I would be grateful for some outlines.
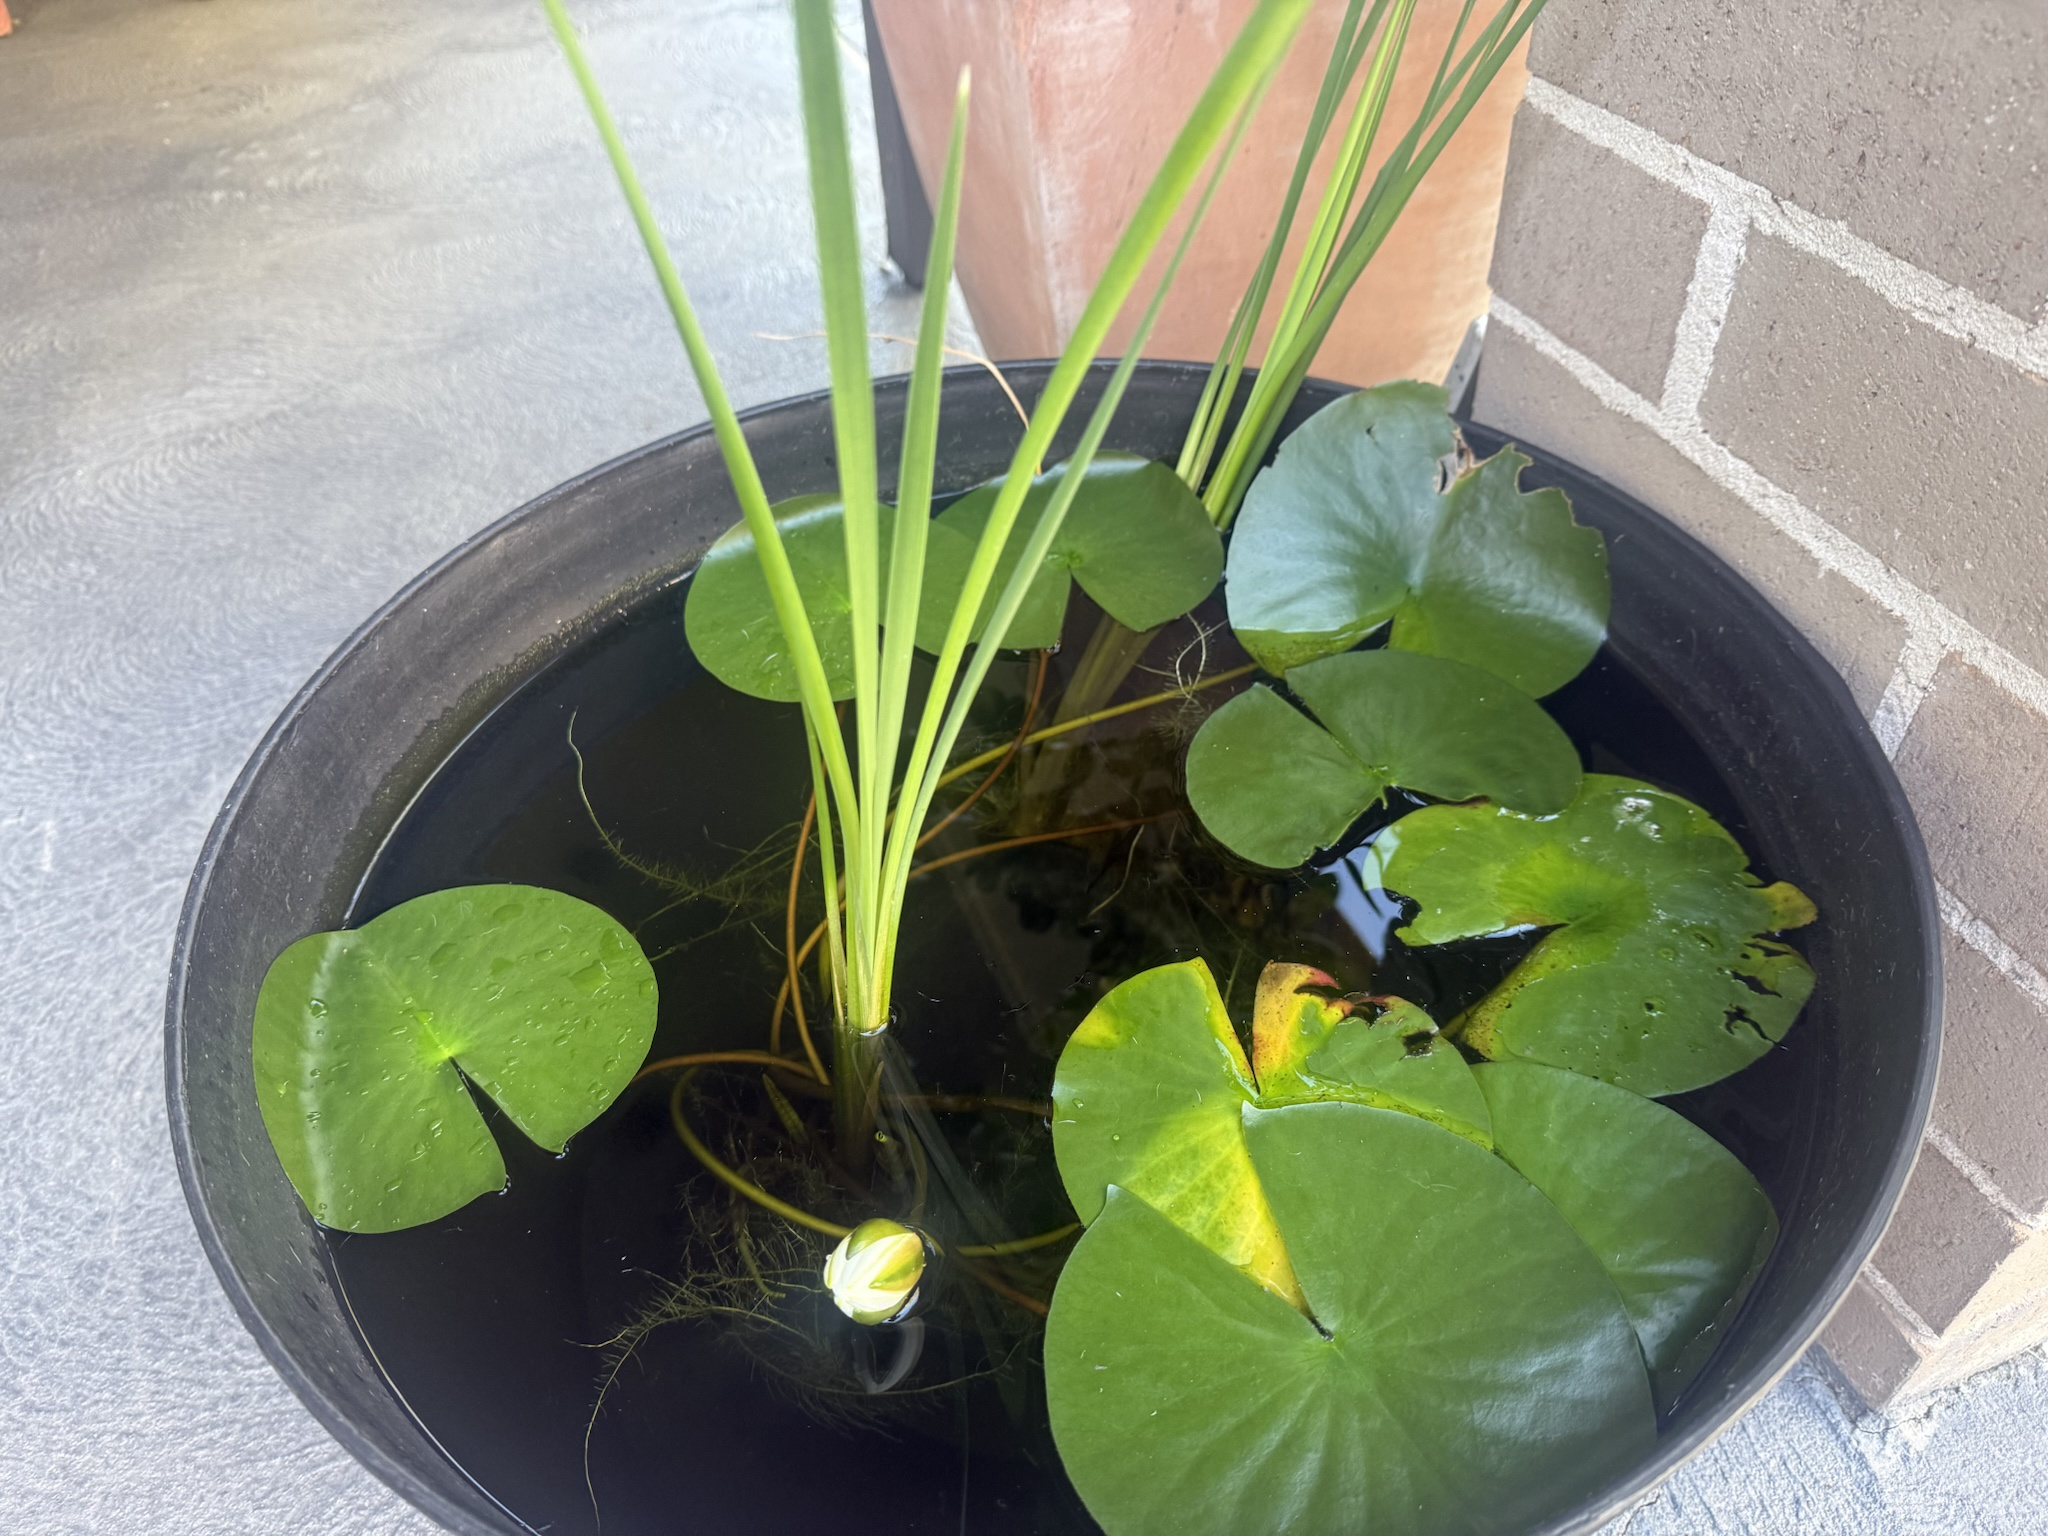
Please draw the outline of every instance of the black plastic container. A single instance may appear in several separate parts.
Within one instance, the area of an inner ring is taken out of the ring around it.
[[[454,1532],[505,1533],[531,1529],[456,1464],[386,1380],[333,1281],[326,1247],[279,1168],[258,1114],[249,1059],[253,1001],[269,961],[293,939],[339,925],[378,847],[437,768],[484,718],[527,679],[684,574],[738,514],[711,434],[703,429],[647,447],[551,492],[477,536],[399,594],[332,657],[277,722],[233,788],[193,876],[174,955],[166,1025],[167,1091],[177,1163],[203,1243],[239,1313],[279,1372],[335,1436],[384,1480]],[[1693,1455],[1761,1395],[1810,1343],[1875,1245],[1911,1167],[1931,1101],[1939,1041],[1939,927],[1924,852],[1902,792],[1842,682],[1808,642],[1720,560],[1652,511],[1540,454],[1523,483],[1563,486],[1580,518],[1608,534],[1614,582],[1612,652],[1707,749],[1733,794],[1759,865],[1799,881],[1825,916],[1803,941],[1821,984],[1795,1035],[1805,1059],[1784,1163],[1771,1180],[1784,1226],[1780,1244],[1735,1327],[1644,1463],[1551,1529],[1586,1531]],[[1002,472],[1021,430],[1013,409],[983,371],[949,374],[940,442],[941,492]],[[834,482],[828,400],[820,394],[764,408],[745,418],[771,497],[831,489]],[[1167,459],[1175,453],[1207,370],[1162,363],[1137,372],[1108,445]],[[689,1445],[677,1445],[678,1529],[741,1533],[748,1523],[691,1502],[687,1489],[719,1483],[717,1466],[694,1478]],[[894,465],[906,390],[898,379],[877,386],[883,463]],[[1044,384],[1044,364],[1006,370],[1027,405]],[[1291,415],[1298,422],[1342,391],[1312,383]],[[1053,458],[1064,455],[1105,375],[1097,373]],[[1491,433],[1467,429],[1479,452],[1497,446]]]

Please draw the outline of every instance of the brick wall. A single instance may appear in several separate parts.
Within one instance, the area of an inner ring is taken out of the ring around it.
[[[2034,0],[1773,0],[1553,0],[1533,34],[1531,86],[1515,126],[1475,410],[1479,420],[1570,458],[1686,525],[1783,607],[1842,672],[1914,800],[1940,887],[1948,965],[1946,1048],[1933,1124],[1896,1220],[1823,1340],[1851,1380],[1875,1403],[1915,1397],[2048,1339],[2048,550],[2048,12]]]

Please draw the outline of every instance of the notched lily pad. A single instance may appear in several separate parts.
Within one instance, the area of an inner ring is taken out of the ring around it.
[[[1378,650],[1327,657],[1293,669],[1285,680],[1310,713],[1305,715],[1261,683],[1238,695],[1204,721],[1189,748],[1186,769],[1189,801],[1209,832],[1240,856],[1270,868],[1291,868],[1341,840],[1351,825],[1393,785],[1450,801],[1482,796],[1533,815],[1556,812],[1577,793],[1582,772],[1576,750],[1559,726],[1527,695],[1491,674],[1456,661],[1404,651]]]
[[[1790,1029],[1814,984],[1804,957],[1765,935],[1808,924],[1816,916],[1811,902],[1791,884],[1761,885],[1737,842],[1696,804],[1634,780],[1589,774],[1579,795],[1561,815],[1534,818],[1497,806],[1431,806],[1407,815],[1375,839],[1367,877],[1420,905],[1416,917],[1397,933],[1407,944],[1426,945],[1529,928],[1553,928],[1496,989],[1447,1027],[1466,1047],[1487,1058],[1527,1060],[1578,1071],[1650,1097],[1683,1092],[1723,1078],[1758,1059]]]
[[[744,522],[734,525],[710,547],[693,576],[685,607],[685,633],[694,654],[721,682],[751,696],[781,702],[800,700],[798,680],[750,531]],[[843,507],[837,496],[817,495],[787,499],[771,507],[835,699],[851,698],[854,686]],[[879,508],[882,556],[881,579],[886,587],[893,508]]]
[[[1771,1203],[1745,1167],[1712,1137],[1661,1104],[1580,1074],[1524,1063],[1481,1064],[1473,1073],[1491,1112],[1496,1151],[1549,1198],[1602,1263],[1620,1291],[1640,1339],[1659,1409],[1666,1412],[1712,1352],[1773,1247],[1779,1226]]]
[[[643,1061],[652,1038],[658,1001],[652,970],[632,935],[599,909],[562,893],[515,884],[448,889],[401,904],[355,930],[316,934],[292,944],[272,963],[258,995],[252,1045],[258,1104],[283,1168],[316,1221],[360,1233],[388,1231],[432,1221],[505,1184],[505,1163],[462,1078],[482,1089],[521,1132],[553,1152],[613,1102]]]
[[[1605,545],[1599,530],[1575,524],[1567,498],[1555,489],[1522,492],[1517,481],[1529,459],[1512,449],[1458,470],[1441,492],[1442,465],[1457,464],[1462,448],[1440,387],[1408,381],[1357,392],[1331,403],[1292,434],[1250,488],[1231,540],[1227,592],[1231,625],[1250,655],[1276,674],[1348,648],[1390,620],[1392,647],[1450,657],[1483,668],[1537,697],[1558,688],[1584,668],[1604,639],[1610,601]]]
[[[1488,1109],[1466,1060],[1423,1009],[1403,999],[1336,997],[1333,979],[1309,966],[1274,962],[1261,973],[1255,1004],[1253,1062],[1262,1107],[1338,1099],[1414,1114],[1490,1149],[1492,1145]]]
[[[1057,644],[1074,582],[1120,624],[1140,632],[1188,613],[1214,590],[1223,572],[1222,537],[1193,493],[1167,465],[1126,454],[1107,452],[1096,455],[1002,644],[1015,648],[1042,648]],[[929,546],[918,642],[927,651],[938,651],[1000,485],[991,483],[966,494],[936,517]],[[1062,464],[1035,479],[1018,516],[977,623],[975,639],[1006,585],[1066,469]]]
[[[1050,1423],[1067,1473],[1108,1536],[1229,1536],[1248,1531],[1368,1531],[1384,1536],[1517,1532],[1543,1523],[1645,1455],[1654,1441],[1652,1402],[1637,1340],[1611,1280],[1553,1205],[1507,1164],[1466,1140],[1411,1116],[1344,1102],[1244,1111],[1246,1145],[1299,1276],[1309,1315],[1267,1293],[1131,1191],[1113,1189],[1062,1271],[1047,1324],[1045,1356]]]

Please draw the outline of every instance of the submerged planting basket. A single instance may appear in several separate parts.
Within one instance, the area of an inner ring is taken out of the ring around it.
[[[328,1248],[281,1172],[258,1113],[249,1056],[255,996],[270,960],[293,939],[341,926],[374,855],[415,796],[467,735],[528,679],[682,577],[739,514],[708,428],[643,448],[545,495],[472,539],[407,587],[342,646],[284,712],[232,789],[190,884],[173,963],[166,1026],[167,1092],[177,1164],[203,1244],[247,1327],[307,1407],[376,1475],[454,1532],[499,1534],[534,1528],[441,1448],[447,1424],[419,1417],[386,1379],[336,1285]],[[1782,1049],[1803,1053],[1795,1090],[1768,1108],[1790,1127],[1779,1167],[1755,1169],[1783,1219],[1780,1242],[1722,1346],[1664,1427],[1653,1455],[1550,1529],[1588,1531],[1698,1451],[1770,1387],[1812,1341],[1876,1244],[1913,1161],[1931,1101],[1939,1039],[1938,921],[1924,852],[1903,793],[1841,680],[1798,632],[1722,561],[1657,514],[1537,452],[1523,484],[1560,486],[1609,541],[1614,597],[1609,650],[1704,746],[1730,789],[1756,863],[1810,893],[1822,920],[1800,937],[1819,979],[1814,999]],[[1021,430],[1011,404],[980,369],[948,375],[939,449],[941,493],[1002,473]],[[769,492],[777,498],[834,488],[829,400],[822,393],[762,408],[745,419]],[[1208,370],[1154,363],[1138,370],[1105,446],[1172,460]],[[763,1528],[716,1491],[739,1475],[683,1443],[674,1448],[678,1528],[735,1534]],[[906,386],[900,378],[876,386],[882,465],[895,465]],[[1106,373],[1097,371],[1050,460],[1065,456]],[[1311,383],[1289,417],[1290,428],[1343,391]],[[1045,364],[1006,370],[1027,405],[1046,379]],[[848,1532],[912,1527],[882,1514]],[[1492,452],[1493,435],[1468,427],[1475,451]]]

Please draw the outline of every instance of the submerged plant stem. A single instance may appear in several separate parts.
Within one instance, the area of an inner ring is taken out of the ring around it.
[[[680,1074],[672,1088],[669,1099],[669,1114],[674,1129],[686,1148],[705,1168],[739,1194],[788,1221],[837,1239],[844,1237],[853,1229],[811,1214],[768,1193],[720,1161],[693,1132],[682,1112],[682,1097],[696,1073],[693,1069]]]
[[[796,912],[801,879],[810,832],[817,819],[818,801],[815,791],[808,801],[799,834],[788,886],[785,919],[785,948],[786,974],[771,1024],[770,1051],[780,1056],[784,998],[792,1004],[798,1036],[814,1073],[820,1082],[827,1082],[829,1078],[809,1031],[803,1008],[799,970],[800,962],[796,949]]]
[[[682,1097],[696,1074],[694,1068],[679,1076],[669,1095],[670,1120],[684,1146],[710,1172],[738,1194],[786,1220],[837,1239],[845,1237],[854,1229],[807,1212],[767,1192],[716,1157],[691,1128],[682,1110]],[[960,1245],[948,1251],[964,1259],[995,1259],[1051,1247],[1081,1231],[1081,1224],[1076,1222],[1023,1238],[988,1244]]]
[[[1023,745],[1027,747],[1134,712],[1178,700],[1248,675],[1258,670],[1256,664],[1248,664],[1200,679],[1186,686],[1165,690],[1037,730],[1024,738]],[[938,782],[938,787],[944,787],[1005,754],[1009,748],[994,749],[963,761],[947,771]]]
[[[1050,653],[1041,651],[1038,656],[1022,722],[1008,748],[981,782],[957,805],[921,834],[915,846],[921,848],[930,842],[980,800],[995,783],[1031,737],[1032,726],[1038,712],[1049,667]]]
[[[1100,618],[1061,697],[1052,723],[1058,725],[1101,712],[1159,634],[1159,627],[1134,632],[1105,612]],[[1065,779],[1071,756],[1062,745],[1034,750],[1022,769],[1024,779],[1014,824],[1019,831],[1040,830],[1051,813],[1052,801]]]
[[[1043,1319],[1049,1316],[1049,1304],[1009,1284],[989,1271],[984,1265],[964,1260],[959,1267],[987,1289]]]
[[[636,1083],[660,1071],[686,1067],[717,1065],[756,1065],[780,1068],[794,1072],[807,1071],[805,1064],[779,1054],[747,1050],[734,1050],[685,1054],[658,1059],[644,1065],[631,1081]],[[817,1074],[816,1081],[823,1085],[827,1079]]]

